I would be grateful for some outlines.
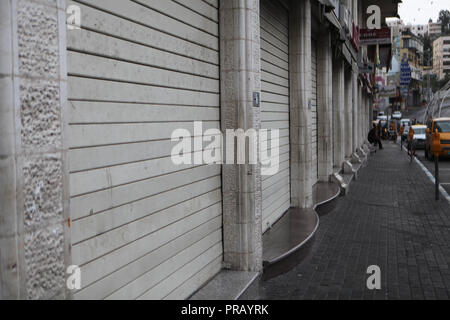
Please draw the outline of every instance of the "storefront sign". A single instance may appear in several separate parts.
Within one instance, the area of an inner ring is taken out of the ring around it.
[[[408,59],[405,56],[402,60],[400,70],[400,85],[408,87],[411,81],[411,69],[409,65]]]
[[[391,36],[391,29],[388,27],[383,27],[379,29],[361,29],[360,32],[360,44],[366,45],[387,44],[391,44],[392,41]]]
[[[380,86],[379,89],[379,96],[382,97],[395,97],[397,94],[397,90],[396,86]]]

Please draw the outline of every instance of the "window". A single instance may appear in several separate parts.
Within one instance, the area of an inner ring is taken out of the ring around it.
[[[449,133],[450,131],[450,121],[438,121],[440,122],[436,122],[436,127],[438,131],[438,132]]]
[[[414,129],[414,134],[417,135],[422,135],[426,133],[426,129],[424,128],[414,128],[413,131]]]

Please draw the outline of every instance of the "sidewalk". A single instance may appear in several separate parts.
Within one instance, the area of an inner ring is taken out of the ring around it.
[[[400,151],[400,145],[384,142],[385,149],[370,157],[368,166],[362,170],[357,181],[354,181],[348,195],[339,199],[336,208],[330,213],[322,218],[309,256],[299,265],[289,272],[265,282],[255,282],[240,299],[448,299],[450,294],[450,205],[445,201],[435,202],[434,197],[434,186],[416,163],[410,164],[406,154]],[[371,291],[366,288],[366,281],[369,276],[366,272],[369,265],[378,265],[381,269],[382,289]]]

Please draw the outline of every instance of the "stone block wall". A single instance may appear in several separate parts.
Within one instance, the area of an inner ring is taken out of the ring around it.
[[[245,0],[241,1],[220,1],[221,87],[221,101],[222,131],[241,129],[260,129],[260,108],[253,106],[253,92],[261,93],[260,40],[259,7],[259,0]],[[244,271],[260,271],[262,267],[262,202],[261,171],[259,165],[236,165],[223,165],[223,217],[224,239],[224,263],[226,268]]]
[[[0,299],[37,299],[66,298],[65,279],[66,266],[70,264],[69,246],[67,146],[65,140],[66,77],[65,0],[5,0],[0,3],[0,18],[1,22],[0,37],[2,51],[0,65],[1,80],[0,139],[0,246],[1,254]]]

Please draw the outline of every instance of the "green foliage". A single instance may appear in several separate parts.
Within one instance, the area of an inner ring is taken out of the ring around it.
[[[445,34],[449,31],[450,31],[450,11],[448,10],[441,10],[439,14],[439,20],[441,21],[442,27],[442,33]]]
[[[431,78],[431,87],[433,92],[436,92],[443,88],[450,80],[450,75],[448,72],[445,77],[441,80],[439,82],[435,76]]]

